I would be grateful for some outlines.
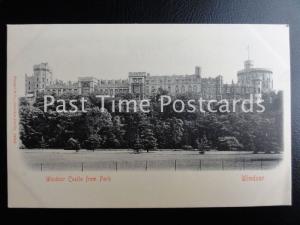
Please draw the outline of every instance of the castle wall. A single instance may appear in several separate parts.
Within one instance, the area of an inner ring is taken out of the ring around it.
[[[245,68],[237,73],[238,79],[238,84],[223,84],[223,77],[220,75],[216,77],[201,78],[201,67],[195,67],[195,74],[189,75],[162,75],[152,76],[145,72],[129,72],[128,79],[110,80],[99,80],[93,77],[79,77],[76,83],[69,82],[65,83],[61,81],[52,82],[52,72],[48,67],[47,62],[34,66],[34,74],[30,77],[25,75],[25,86],[26,94],[34,94],[45,91],[49,93],[54,93],[58,96],[66,92],[86,95],[84,94],[95,93],[105,95],[114,96],[120,93],[133,93],[138,98],[149,97],[157,93],[159,89],[167,90],[169,95],[174,96],[185,93],[192,93],[196,94],[204,99],[218,99],[248,98],[251,93],[259,98],[262,93],[273,90],[272,71],[266,69],[252,68],[253,63],[248,60],[245,63]]]

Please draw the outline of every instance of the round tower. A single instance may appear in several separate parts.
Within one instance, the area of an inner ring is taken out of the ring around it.
[[[244,69],[241,70],[237,72],[238,81],[238,85],[243,87],[247,87],[251,88],[255,84],[257,84],[257,80],[260,80],[260,92],[263,93],[267,93],[272,91],[273,89],[273,73],[271,70],[264,68],[258,68],[254,67],[253,61],[248,59],[244,63]]]

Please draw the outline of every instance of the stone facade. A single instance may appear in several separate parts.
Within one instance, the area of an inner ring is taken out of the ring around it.
[[[59,96],[64,93],[69,92],[83,95],[93,93],[104,95],[114,96],[120,93],[133,93],[138,98],[146,98],[152,96],[160,89],[168,91],[169,95],[174,96],[185,93],[193,93],[204,99],[222,99],[247,98],[252,93],[256,99],[261,98],[262,93],[266,93],[273,90],[273,86],[272,71],[264,68],[254,68],[252,60],[246,60],[244,64],[244,69],[237,72],[238,83],[223,84],[223,77],[219,75],[215,77],[202,78],[200,67],[196,66],[194,74],[186,75],[151,75],[145,72],[129,72],[128,79],[110,80],[99,80],[93,77],[79,77],[77,82],[72,82],[52,81],[52,73],[47,63],[44,63],[34,66],[34,74],[30,77],[25,75],[26,80],[25,85],[26,91],[26,95],[32,95],[36,96],[37,92],[41,92],[54,93]]]

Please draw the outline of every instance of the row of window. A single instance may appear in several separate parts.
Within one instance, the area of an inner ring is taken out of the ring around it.
[[[179,84],[180,83],[192,82],[196,82],[198,80],[194,79],[183,79],[169,80],[171,79],[167,80],[165,80],[159,79],[161,80],[153,79],[152,80],[148,80],[147,79],[146,84],[152,83],[150,84],[159,83],[171,83],[175,81]]]
[[[65,89],[47,89],[48,92],[59,92],[57,93],[64,92],[68,92],[66,91],[73,92],[77,92],[78,89],[69,89],[63,88]]]
[[[99,89],[99,93],[102,94],[109,95],[107,94],[112,95],[120,93],[128,93],[128,89]]]
[[[38,83],[36,86],[36,88],[45,88],[45,85],[43,84],[40,85],[40,87]],[[31,90],[31,86],[29,84],[28,89],[29,90]]]
[[[110,81],[111,80],[107,81],[103,81],[103,80],[99,82],[101,86],[102,85],[106,85],[109,84],[107,85],[118,84],[125,84],[129,82],[127,80],[123,80],[119,81],[120,80]]]
[[[28,81],[28,85],[31,85],[32,84],[31,81]],[[45,82],[45,77],[44,79],[43,77],[42,82]],[[37,82],[39,82],[39,78],[37,78]],[[47,83],[48,81],[48,79],[46,79]]]
[[[143,83],[143,79],[141,78],[134,78],[131,80],[135,83]]]
[[[175,88],[175,92],[178,93],[183,93],[187,91],[190,92],[197,92],[198,90],[197,86],[196,85],[192,87],[191,85],[187,88],[184,86],[182,86],[180,87],[176,85]],[[161,86],[157,88],[154,86],[150,86],[150,88],[146,86],[145,90],[148,94],[151,89],[151,93],[155,92],[159,89],[164,89],[171,93],[172,89],[171,90],[171,86],[169,86],[166,88],[164,88]]]
[[[45,82],[45,79],[46,78],[42,78],[42,82]],[[37,82],[39,82],[40,81],[38,77],[37,78]],[[48,79],[46,79],[46,80],[48,83]],[[30,82],[30,81],[29,80],[29,82]]]

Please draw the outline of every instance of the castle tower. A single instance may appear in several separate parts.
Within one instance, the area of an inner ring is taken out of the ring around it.
[[[36,88],[35,86],[37,92],[42,92],[45,90],[46,86],[52,83],[52,72],[49,67],[48,64],[49,63],[40,63],[42,64],[34,65],[33,69],[34,71],[34,78],[36,86]]]
[[[150,75],[149,75],[145,72],[129,72],[128,76],[129,88],[129,93],[135,94],[136,97],[140,99],[142,99],[144,98],[145,90],[145,81],[148,76],[148,79]]]
[[[52,83],[52,72],[48,65],[48,63],[40,63],[42,64],[34,65],[33,68],[33,75],[31,76],[27,76],[29,75],[25,74],[25,95],[29,95],[31,94],[35,96],[38,94],[36,93],[40,93],[45,91],[46,87]]]
[[[195,75],[199,78],[201,78],[201,67],[197,66],[195,68]]]
[[[273,73],[271,70],[264,68],[260,68],[254,67],[254,64],[252,60],[250,60],[250,54],[249,45],[247,49],[248,51],[248,59],[244,61],[244,69],[241,70],[237,72],[238,81],[238,85],[243,87],[244,88],[257,88],[258,82],[259,79],[260,81],[260,92],[263,93],[267,93],[273,91]]]

